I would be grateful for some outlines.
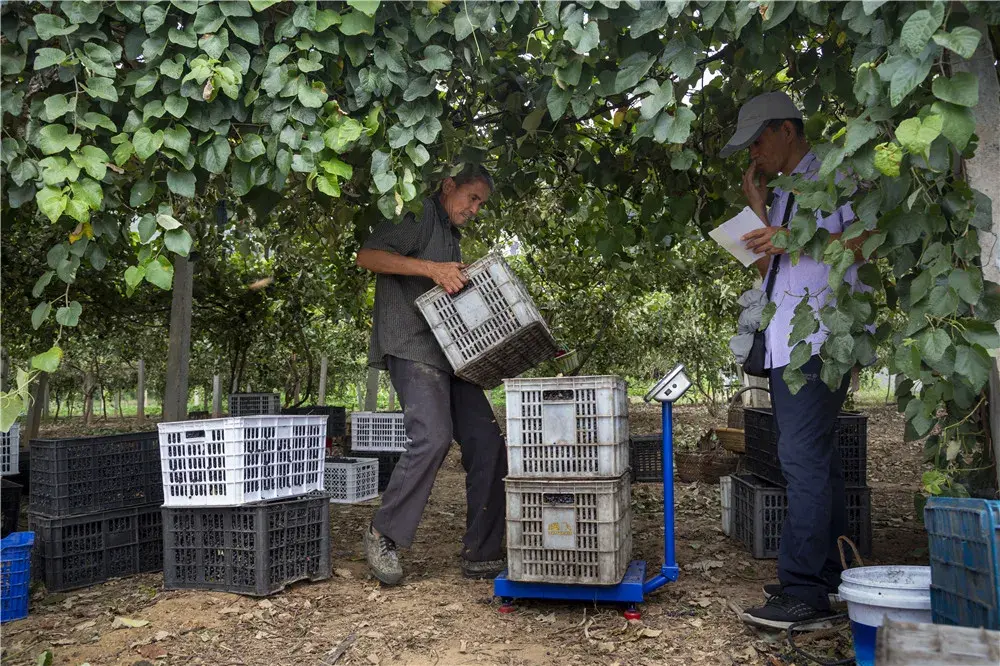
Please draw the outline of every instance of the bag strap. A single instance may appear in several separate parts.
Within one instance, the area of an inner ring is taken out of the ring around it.
[[[766,299],[770,302],[776,275],[780,262],[780,254],[773,256],[770,270],[768,274],[767,283],[765,291]],[[790,192],[786,204],[781,225],[782,228],[787,227],[792,209],[795,202],[795,196],[794,192]]]

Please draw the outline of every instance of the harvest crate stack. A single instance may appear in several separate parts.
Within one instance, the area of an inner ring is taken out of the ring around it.
[[[276,415],[282,412],[280,395],[276,393],[233,393],[228,396],[229,417],[263,415]]]
[[[378,460],[378,493],[383,492],[387,486],[395,467],[410,441],[406,433],[403,412],[352,412],[350,421],[351,425],[350,440],[350,457]]]
[[[156,432],[64,439],[41,439],[32,441],[29,492],[29,527],[35,534],[33,573],[40,575],[49,591],[63,591],[95,584],[111,578],[156,571],[162,569],[162,535],[159,512],[163,497],[160,481],[160,460]]]
[[[628,566],[632,547],[631,524],[627,385],[621,378],[606,376],[505,380],[509,474],[506,480],[508,575],[509,581],[608,585],[620,582]]]
[[[747,408],[744,413],[745,447],[745,463],[748,474],[735,474],[730,477],[732,485],[733,536],[744,544],[755,558],[774,558],[778,556],[782,527],[787,511],[786,481],[781,471],[778,456],[778,427],[770,408]],[[837,419],[835,434],[846,486],[847,535],[857,546],[862,555],[870,555],[872,544],[871,511],[871,494],[867,484],[867,415],[842,412]]]
[[[328,579],[330,572],[329,496],[325,491],[324,453],[327,430],[326,415],[257,415],[159,424],[162,487],[164,500],[162,512],[164,586],[168,589],[207,589],[262,596],[274,593],[295,581]]]

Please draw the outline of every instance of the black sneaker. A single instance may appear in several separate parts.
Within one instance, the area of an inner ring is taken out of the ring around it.
[[[767,628],[785,630],[792,624],[804,623],[797,628],[804,630],[810,630],[827,628],[833,625],[827,620],[837,614],[830,611],[820,611],[800,600],[787,594],[780,593],[768,599],[764,606],[751,609],[745,612],[742,619],[748,624]]]
[[[505,558],[501,558],[496,560],[478,561],[470,561],[463,558],[461,568],[462,566],[463,577],[471,579],[480,579],[495,578],[507,568],[507,563]]]
[[[765,599],[769,599],[782,593],[782,585],[779,583],[773,583],[762,586]],[[828,589],[828,599],[830,604],[834,605],[843,603],[836,589]]]

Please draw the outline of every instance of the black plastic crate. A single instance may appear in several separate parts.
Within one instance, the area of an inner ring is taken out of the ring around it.
[[[304,407],[283,408],[280,414],[287,415],[328,415],[327,428],[327,438],[331,439],[336,438],[344,438],[346,435],[346,408],[341,406],[302,406]]]
[[[4,478],[0,480],[0,520],[0,537],[5,537],[10,533],[18,531],[18,526],[20,519],[20,506],[22,491],[21,485]]]
[[[733,537],[744,544],[755,558],[776,558],[780,549],[781,533],[788,506],[786,490],[749,475],[732,475]],[[857,546],[861,555],[867,556],[871,555],[872,540],[870,488],[848,488],[845,496],[847,507],[847,535]]]
[[[629,438],[629,458],[633,482],[663,482],[662,432],[650,435],[634,435]]]
[[[746,408],[744,414],[745,448],[745,461],[746,469],[761,478],[774,484],[784,487],[787,483],[780,469],[777,447],[779,432],[777,424],[770,409],[756,408]],[[863,487],[867,485],[867,415],[851,412],[842,412],[837,419],[835,431],[846,487]]]
[[[384,453],[364,450],[366,451],[351,451],[347,454],[349,457],[368,458],[377,458],[379,462],[378,485],[378,490],[381,494],[385,490],[391,478],[392,473],[400,459],[402,452],[392,452]]]
[[[29,527],[36,535],[34,551],[48,591],[63,591],[99,583],[111,578],[161,570],[163,559],[162,525],[159,505],[63,518],[54,518],[29,512]]]
[[[31,441],[31,453],[29,503],[32,513],[54,517],[81,516],[123,508],[163,503],[158,432],[154,432],[66,439],[40,439]]]
[[[322,580],[330,577],[329,494],[312,494],[303,497],[265,502],[236,507],[216,508],[163,508],[163,533],[164,585],[166,589],[197,589],[216,590],[263,597],[281,591],[286,585],[302,580]]]

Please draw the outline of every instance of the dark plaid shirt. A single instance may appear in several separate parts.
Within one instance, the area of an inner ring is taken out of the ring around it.
[[[424,363],[449,372],[453,370],[423,316],[413,302],[436,285],[431,279],[413,276],[378,274],[376,281],[375,304],[368,363],[373,368],[387,369],[385,357],[389,355]],[[461,262],[460,230],[451,223],[438,197],[424,199],[423,210],[420,216],[409,213],[399,223],[389,220],[379,223],[362,248],[386,251],[404,256],[439,262]]]

